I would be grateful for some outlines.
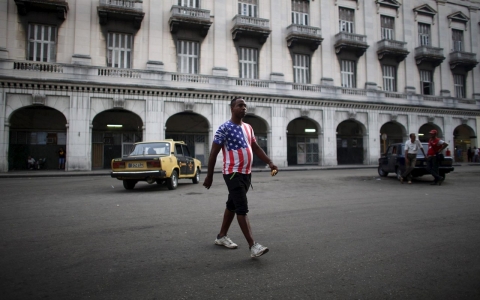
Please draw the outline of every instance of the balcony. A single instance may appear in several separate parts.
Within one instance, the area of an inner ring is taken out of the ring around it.
[[[384,59],[382,58],[390,57],[394,58],[398,62],[400,62],[404,60],[409,53],[409,52],[406,48],[407,43],[399,41],[385,39],[378,42],[378,48],[377,52],[379,61],[380,60]]]
[[[452,70],[458,67],[463,67],[465,71],[469,71],[473,69],[478,63],[476,59],[476,55],[475,53],[471,53],[459,51],[454,51],[449,54],[449,60],[450,66]]]
[[[144,18],[144,14],[141,0],[100,0],[100,4],[97,8],[98,13],[101,25],[106,25],[109,20],[117,20],[122,21],[133,22],[134,29],[139,29]]]
[[[269,27],[269,20],[265,19],[258,18],[245,16],[241,15],[236,15],[233,20],[232,37],[234,41],[238,41],[241,38],[245,37],[256,38],[261,43],[259,44],[264,44],[269,35],[271,31]]]
[[[443,54],[443,48],[438,48],[427,46],[422,46],[415,48],[415,56],[416,64],[419,65],[425,62],[430,63],[435,67],[441,64],[445,58]]]
[[[343,51],[354,52],[357,57],[361,57],[369,46],[366,41],[366,36],[357,34],[344,32],[341,32],[335,35],[335,51],[338,55]]]
[[[57,18],[61,20],[65,20],[69,8],[68,4],[66,0],[15,0],[15,4],[17,5],[18,15],[26,15],[30,12],[56,12]]]
[[[314,52],[318,47],[322,43],[323,39],[321,35],[321,29],[316,27],[307,26],[303,25],[292,24],[287,27],[287,44],[289,48],[293,47],[298,44],[307,45]]]
[[[169,20],[170,28],[171,33],[177,33],[179,29],[198,30],[203,38],[206,36],[212,23],[210,20],[210,11],[201,9],[188,7],[178,6],[174,5],[171,9],[171,15]]]

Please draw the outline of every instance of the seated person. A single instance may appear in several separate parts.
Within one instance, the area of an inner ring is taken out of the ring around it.
[[[35,159],[30,156],[28,156],[27,163],[27,168],[31,170],[35,169],[36,165],[36,163]]]

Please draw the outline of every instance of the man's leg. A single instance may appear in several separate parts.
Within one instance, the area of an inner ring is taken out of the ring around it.
[[[234,218],[235,214],[234,212],[230,211],[226,208],[224,212],[224,215],[220,232],[219,233],[219,237],[223,237],[223,236],[227,235],[229,229],[232,222]]]
[[[250,224],[247,215],[237,215],[237,219],[240,227],[250,247],[254,244],[254,238],[253,240]]]
[[[435,156],[430,156],[427,161],[427,169],[434,178],[434,183],[437,183],[441,178],[438,173],[438,167],[437,160]]]

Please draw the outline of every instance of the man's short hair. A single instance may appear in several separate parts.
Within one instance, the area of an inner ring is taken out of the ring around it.
[[[413,134],[415,137],[415,133],[410,133],[409,137],[410,136],[411,138]]]
[[[236,100],[241,99],[243,100],[243,97],[235,96],[237,97],[234,97],[231,101],[230,107],[233,108],[235,105]]]

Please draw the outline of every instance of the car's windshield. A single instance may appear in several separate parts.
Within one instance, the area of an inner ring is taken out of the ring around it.
[[[170,154],[170,143],[143,143],[141,144],[137,144],[134,149],[130,154],[130,156],[147,155],[165,155]]]

